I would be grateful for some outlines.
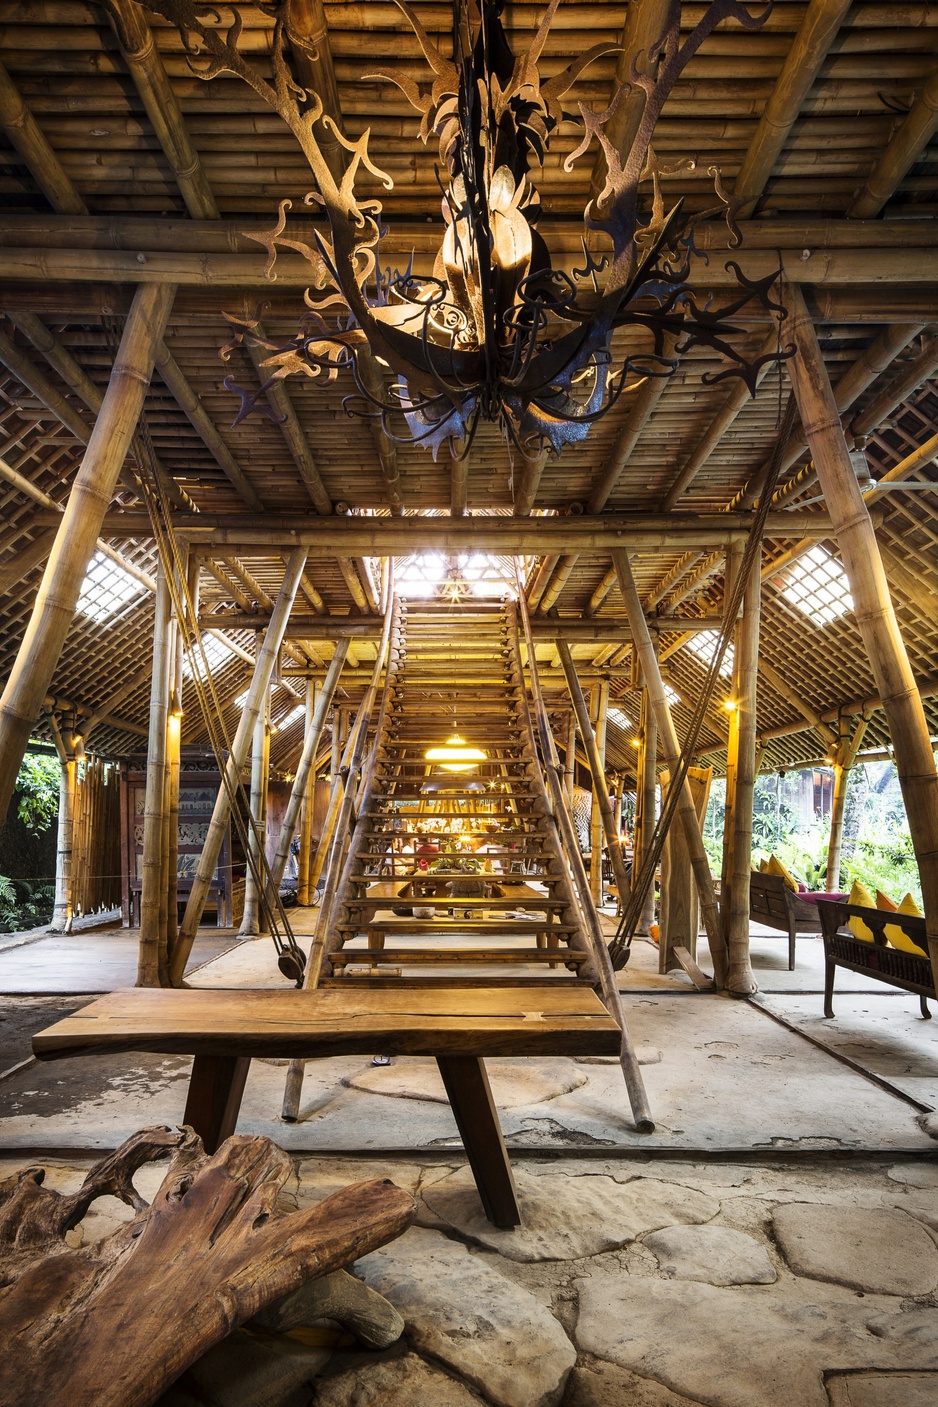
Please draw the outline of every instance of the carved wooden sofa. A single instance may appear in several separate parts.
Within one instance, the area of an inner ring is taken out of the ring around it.
[[[817,905],[821,921],[825,953],[825,984],[824,1015],[833,1018],[832,998],[836,967],[844,967],[919,996],[922,1017],[931,1018],[926,999],[938,1000],[927,947],[925,919],[918,916],[853,905],[838,901],[819,901]],[[899,928],[921,951],[911,952],[888,945],[886,927]],[[873,933],[873,942],[858,939],[847,926],[849,918],[860,918]]]
[[[800,935],[820,935],[821,925],[816,898],[792,891],[781,876],[754,871],[750,877],[750,920],[787,933],[789,942],[788,970],[794,970],[796,937]]]

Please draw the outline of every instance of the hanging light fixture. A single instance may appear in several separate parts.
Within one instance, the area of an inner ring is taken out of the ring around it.
[[[425,752],[425,760],[439,765],[446,772],[466,772],[475,770],[480,762],[487,760],[487,754],[483,750],[468,745],[460,735],[454,732],[442,746],[432,747]]]
[[[783,313],[770,294],[776,274],[752,281],[731,261],[738,288],[720,307],[694,288],[690,278],[694,230],[679,201],[666,211],[660,178],[695,166],[691,156],[665,171],[650,145],[658,117],[681,72],[720,22],[730,18],[749,31],[761,27],[771,6],[754,17],[740,0],[712,0],[682,43],[680,0],[661,0],[667,16],[657,49],[633,55],[630,75],[601,114],[577,102],[578,115],[563,110],[562,101],[589,65],[620,47],[609,40],[596,44],[547,81],[537,67],[559,0],[551,0],[527,53],[515,57],[501,20],[504,0],[453,0],[452,58],[437,48],[408,4],[397,0],[433,73],[425,89],[406,73],[363,65],[362,79],[395,82],[421,117],[419,137],[437,142],[444,233],[431,274],[381,267],[381,202],[354,193],[361,166],[391,191],[394,181],[370,159],[368,129],[355,141],[347,140],[317,94],[301,87],[290,67],[290,47],[309,50],[309,43],[292,30],[290,3],[258,5],[277,18],[269,57],[273,81],[239,51],[240,19],[226,29],[218,11],[183,0],[145,0],[179,28],[194,71],[206,80],[228,71],[239,75],[287,122],[307,158],[316,186],[305,204],[322,208],[331,228],[301,237],[285,223],[293,202],[283,199],[275,226],[252,236],[268,253],[267,276],[273,278],[279,250],[290,249],[307,261],[311,278],[298,334],[283,346],[264,338],[259,319],[229,319],[238,330],[224,357],[240,342],[254,343],[268,377],[259,391],[225,383],[242,397],[237,421],[258,408],[269,414],[267,386],[295,373],[326,384],[347,368],[358,386],[345,409],[379,419],[386,435],[465,456],[481,420],[493,421],[527,457],[583,439],[594,422],[649,376],[669,376],[683,353],[705,346],[729,359],[727,369],[703,375],[705,384],[740,375],[754,392],[760,367],[790,354],[790,348],[751,361],[732,344],[744,330],[732,320],[748,304]],[[582,267],[555,269],[548,244],[537,228],[543,210],[531,170],[542,165],[557,127],[578,117],[581,139],[563,163],[568,172],[596,141],[605,159],[605,187],[585,207]],[[621,153],[605,129],[627,90],[644,90],[643,114],[630,149]],[[693,220],[726,215],[729,245],[739,244],[734,204],[713,167],[715,204]],[[643,350],[612,348],[615,333],[628,327],[645,333]],[[322,138],[345,160],[341,172],[323,155]],[[389,368],[394,379],[387,390],[378,367]],[[595,235],[603,251],[587,249],[586,235]]]

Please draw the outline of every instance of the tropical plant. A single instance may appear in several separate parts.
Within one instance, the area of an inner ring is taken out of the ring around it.
[[[57,815],[59,802],[60,766],[56,758],[39,754],[27,753],[24,757],[16,781],[15,790],[18,795],[17,815],[30,833],[37,834],[47,830]]]

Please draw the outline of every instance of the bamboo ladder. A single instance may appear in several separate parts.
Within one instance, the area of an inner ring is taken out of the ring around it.
[[[558,799],[549,794],[531,718],[514,607],[478,602],[461,606],[397,602],[374,744],[357,791],[357,816],[349,843],[334,839],[308,985],[393,987],[513,986],[561,982],[597,986],[623,1030],[622,1060],[637,1126],[653,1127],[600,926],[584,877],[571,860],[572,822],[564,811],[570,835],[557,823]],[[457,730],[487,754],[470,779],[442,772],[426,761],[426,751]],[[296,1119],[302,1078],[302,1062],[292,1063],[282,1117]],[[486,871],[465,872],[477,842],[483,842]],[[418,850],[435,841],[429,873],[420,873]]]

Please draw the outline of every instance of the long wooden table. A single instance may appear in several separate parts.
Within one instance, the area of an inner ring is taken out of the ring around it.
[[[309,1059],[343,1055],[424,1055],[435,1056],[487,1218],[497,1226],[518,1226],[520,1215],[508,1156],[483,1061],[484,1057],[618,1055],[622,1034],[592,989],[551,984],[506,988],[409,988],[397,983],[393,989],[237,990],[176,990],[140,988],[118,991],[93,1002],[33,1037],[33,1053],[42,1060],[133,1051],[194,1056],[184,1120],[199,1133],[209,1153],[234,1131],[252,1057]]]

